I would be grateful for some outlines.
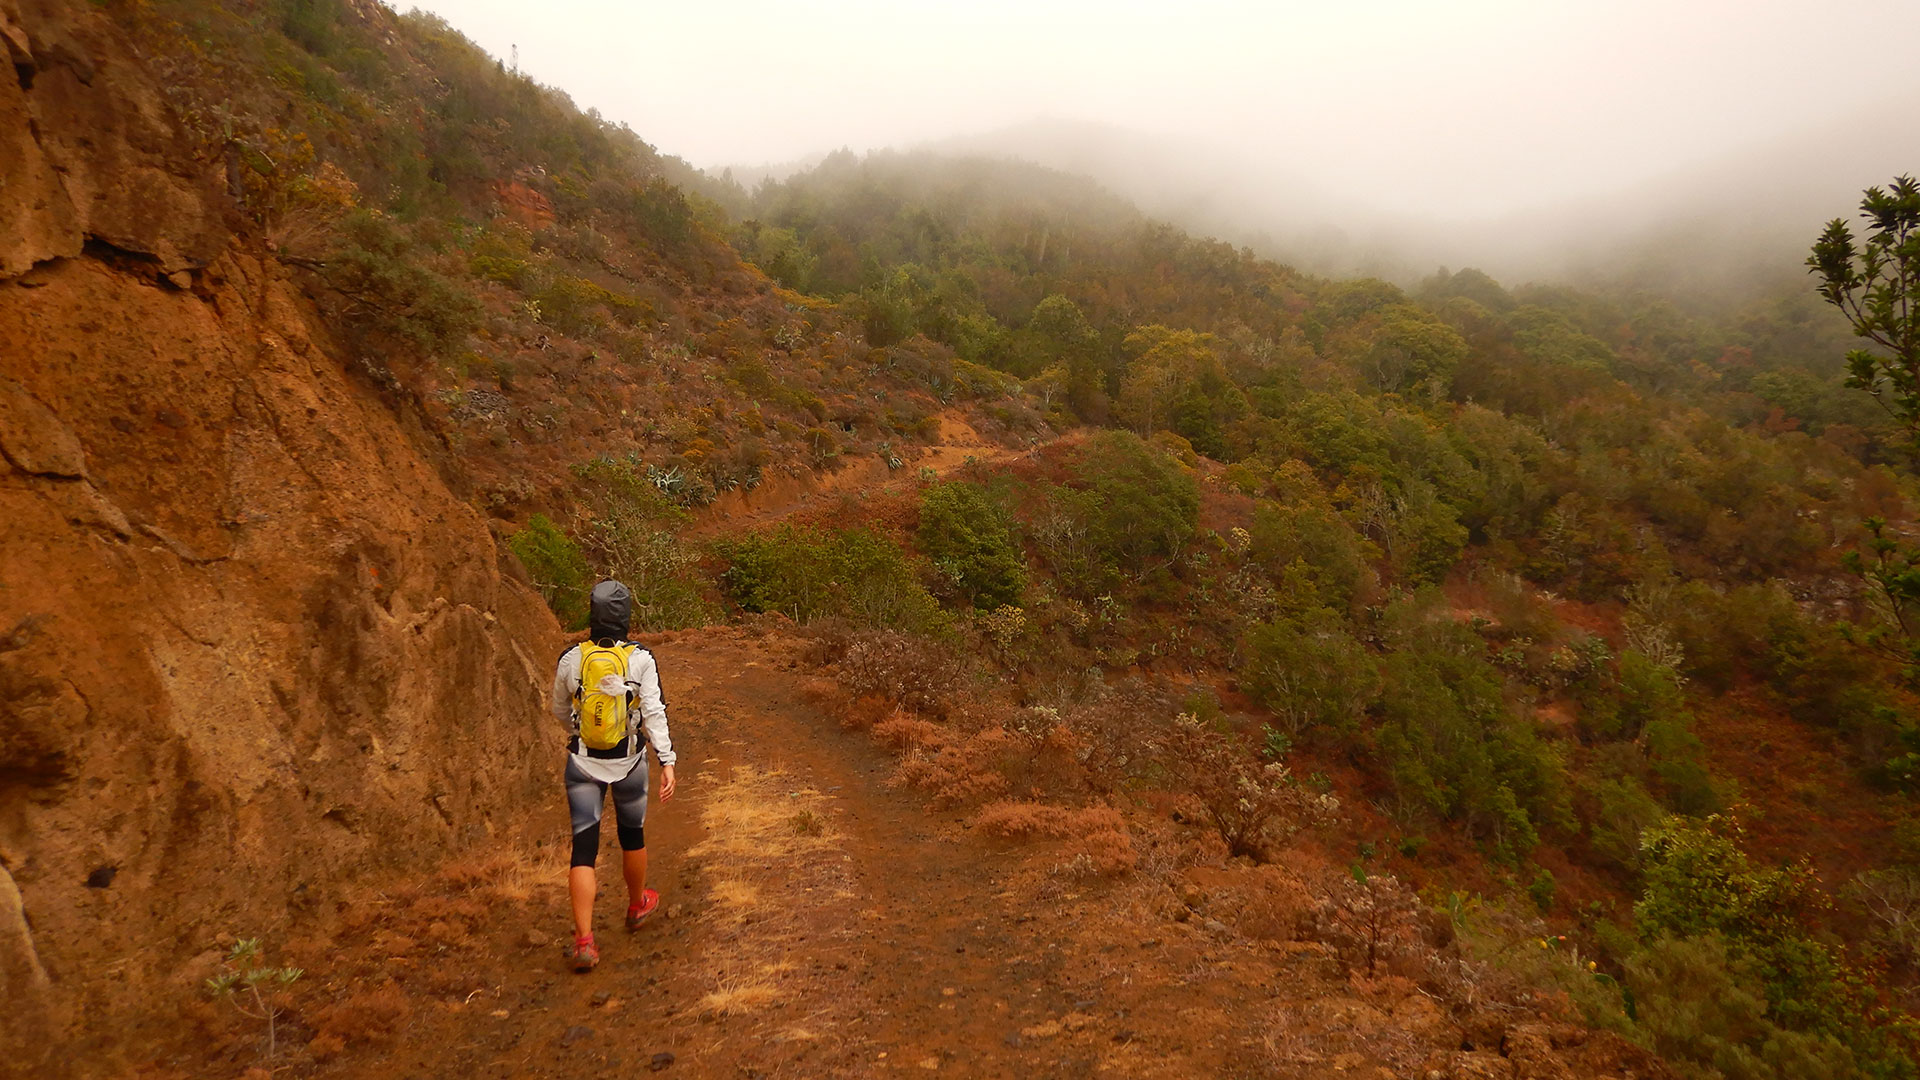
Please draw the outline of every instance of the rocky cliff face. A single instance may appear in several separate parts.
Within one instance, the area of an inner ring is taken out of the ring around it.
[[[0,45],[13,67],[0,82],[0,1013],[0,1051],[44,1064],[68,1038],[98,1050],[102,1031],[138,1042],[132,1002],[151,1015],[157,995],[187,995],[216,933],[271,934],[289,919],[320,912],[349,875],[380,864],[426,863],[519,813],[549,786],[539,753],[553,741],[540,699],[559,628],[498,548],[481,516],[453,496],[396,413],[347,369],[285,273],[236,234],[217,182],[195,173],[160,93],[105,17],[86,5],[0,0]]]

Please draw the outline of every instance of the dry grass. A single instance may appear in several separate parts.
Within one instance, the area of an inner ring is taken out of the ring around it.
[[[738,765],[702,806],[702,823],[709,837],[688,851],[688,858],[700,860],[709,883],[706,900],[715,923],[731,932],[711,960],[713,986],[698,1002],[702,1013],[718,1015],[752,1014],[795,996],[788,984],[799,975],[787,960],[803,933],[801,918],[805,907],[789,902],[796,883],[825,875],[828,854],[839,850],[840,836],[832,825],[824,797],[812,788],[794,789],[787,774]]]
[[[811,811],[825,819],[825,799],[814,788],[790,789],[786,773],[736,765],[726,782],[715,791],[702,810],[702,822],[710,836],[689,850],[687,855],[704,861],[718,875],[747,862],[759,863],[821,851],[836,845],[836,832],[823,828],[817,835],[801,835],[791,826],[796,811]]]
[[[780,978],[792,968],[783,962],[748,962],[735,959],[715,964],[715,988],[699,999],[700,1012],[721,1015],[733,1015],[757,1012],[781,1000]]]
[[[318,1009],[311,1017],[317,1040],[325,1040],[320,1049],[336,1053],[347,1046],[384,1043],[392,1038],[413,1012],[413,1006],[401,989],[390,981],[376,987],[357,990],[346,998]]]
[[[1135,868],[1138,860],[1124,817],[1118,810],[1104,806],[1069,808],[1030,802],[997,802],[984,807],[975,818],[975,825],[987,834],[1008,838],[1044,837],[1067,841],[1066,859],[1062,867],[1071,871],[1107,875],[1122,874]]]
[[[564,852],[559,848],[536,849],[529,846],[515,846],[474,855],[448,864],[439,874],[440,879],[478,899],[489,902],[523,903],[542,892],[557,891],[565,887]]]

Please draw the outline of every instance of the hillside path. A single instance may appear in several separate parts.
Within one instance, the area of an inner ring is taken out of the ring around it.
[[[830,700],[797,637],[723,626],[655,638],[680,762],[680,795],[652,806],[646,832],[663,909],[636,935],[618,925],[625,901],[610,829],[600,862],[599,969],[574,975],[563,962],[570,932],[564,876],[566,819],[555,752],[552,829],[457,860],[429,880],[403,880],[348,906],[323,939],[294,943],[289,957],[309,970],[287,1039],[306,1040],[274,1075],[387,1078],[586,1078],[658,1073],[691,1078],[956,1076],[975,1077],[1273,1077],[1318,1080],[1428,1076],[1435,1053],[1458,1061],[1443,1076],[1547,1077],[1569,1073],[1516,1071],[1496,1047],[1473,1048],[1436,1002],[1403,980],[1358,984],[1324,944],[1247,936],[1187,908],[1169,883],[1208,882],[1207,871],[1152,864],[1160,849],[1142,849],[1142,871],[1116,880],[1070,874],[1047,844],[1015,844],[976,835],[960,812],[934,812],[918,794],[889,786],[895,763],[869,735],[846,729],[815,702]],[[257,1045],[230,1035],[199,1068],[176,1058],[182,1077],[256,1061]]]

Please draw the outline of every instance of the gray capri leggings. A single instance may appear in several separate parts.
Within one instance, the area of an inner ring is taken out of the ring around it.
[[[565,774],[565,784],[571,817],[573,842],[571,866],[592,866],[596,864],[600,838],[600,827],[607,790],[611,788],[615,811],[617,832],[621,848],[628,851],[645,849],[644,822],[646,814],[649,778],[648,765],[643,754],[627,777],[611,784],[586,776],[569,754]]]

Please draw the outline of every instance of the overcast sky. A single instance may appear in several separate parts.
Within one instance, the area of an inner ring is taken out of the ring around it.
[[[1920,30],[1920,0],[1852,0],[1844,4],[1775,0],[1313,0],[1141,2],[1072,0],[762,2],[617,0],[432,0],[424,5],[503,59],[516,44],[521,69],[698,166],[777,163],[840,147],[905,146],[1043,117],[1100,122],[1210,142],[1354,199],[1437,218],[1476,217],[1599,194],[1693,166],[1894,97],[1920,103],[1920,63],[1910,62]]]

